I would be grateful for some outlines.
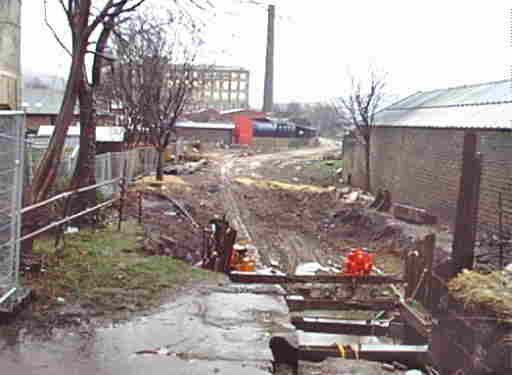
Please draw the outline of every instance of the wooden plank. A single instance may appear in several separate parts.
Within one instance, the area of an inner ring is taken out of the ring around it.
[[[422,367],[427,361],[429,354],[429,349],[428,345],[403,345],[381,344],[355,344],[348,346],[344,344],[344,356],[336,345],[304,345],[299,346],[299,360],[321,360],[330,357],[350,359],[359,359],[383,362],[391,362],[396,361],[413,368],[418,367]]]
[[[370,301],[364,300],[339,300],[316,298],[305,298],[301,296],[286,296],[286,302],[290,311],[315,310],[331,310],[338,311],[351,310],[374,311],[387,311],[395,309],[398,307],[398,301],[392,298],[380,299],[375,299]]]
[[[397,276],[379,276],[375,275],[352,277],[354,276],[336,275],[302,275],[300,276],[280,274],[249,272],[240,272],[236,271],[229,274],[230,280],[234,282],[249,283],[325,283],[354,284],[358,285],[367,284],[396,284],[405,282],[403,279]]]
[[[476,152],[478,139],[476,134],[472,132],[467,132],[464,136],[462,163],[457,204],[454,236],[452,248],[452,271],[454,276],[464,269],[472,270],[474,258],[474,231],[476,230],[477,196],[477,190],[479,190],[480,181],[480,176],[479,159]]]
[[[427,310],[431,311],[432,302],[431,297],[432,281],[432,277],[434,256],[434,252],[436,241],[436,235],[432,233],[425,237],[422,255],[423,261],[423,267],[425,270],[425,272],[423,284],[420,288],[418,295],[416,299],[422,303],[424,307],[425,306]]]
[[[385,336],[389,333],[390,325],[390,320],[371,320],[367,321],[363,320],[350,320],[326,318],[321,317],[299,316],[294,316],[291,318],[291,322],[296,328],[296,329],[308,332],[314,332],[338,334],[350,335],[371,336]]]
[[[283,274],[258,273],[249,272],[245,272],[231,271],[228,276],[232,282],[245,283],[275,284],[282,284],[287,283],[287,275]]]

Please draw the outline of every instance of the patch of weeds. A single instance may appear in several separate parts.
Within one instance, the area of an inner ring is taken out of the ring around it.
[[[86,229],[74,234],[66,234],[63,255],[59,256],[55,251],[53,239],[36,240],[34,246],[34,251],[44,255],[45,263],[45,272],[31,276],[27,275],[24,284],[35,291],[40,308],[45,309],[54,307],[58,297],[64,298],[65,304],[78,303],[87,303],[103,310],[117,310],[121,309],[136,310],[153,306],[159,303],[165,290],[192,280],[211,279],[215,274],[194,268],[187,264],[171,257],[147,255],[139,248],[143,229],[133,222],[126,222],[119,233],[116,225],[110,225],[101,230]]]

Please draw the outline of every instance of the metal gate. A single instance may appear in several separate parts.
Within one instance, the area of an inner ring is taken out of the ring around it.
[[[0,111],[0,311],[11,311],[16,301],[22,293],[19,281],[20,245],[18,241],[21,227],[21,216],[20,212],[22,200],[25,125],[23,112]]]

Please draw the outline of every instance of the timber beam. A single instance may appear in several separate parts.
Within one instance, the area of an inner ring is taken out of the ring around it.
[[[394,325],[400,325],[400,323],[391,322],[390,320],[348,320],[328,318],[304,316],[296,316],[291,318],[291,323],[299,330],[307,332],[312,332],[327,333],[349,335],[374,336],[385,336],[390,334],[390,328]]]
[[[404,345],[382,344],[366,344],[338,345],[334,344],[332,345],[313,345],[299,346],[299,360],[320,361],[329,357],[333,357],[349,359],[362,359],[372,361],[386,362],[390,363],[396,361],[413,368],[423,367],[428,360],[429,352],[429,345]]]
[[[383,276],[373,275],[352,277],[354,276],[338,275],[297,275],[275,274],[268,273],[246,272],[233,271],[229,273],[229,277],[232,282],[249,283],[273,283],[277,284],[292,283],[321,283],[344,284],[358,285],[367,284],[398,284],[406,282],[402,278],[395,276]]]
[[[339,311],[350,310],[373,311],[387,311],[396,309],[398,306],[398,301],[394,299],[390,298],[374,299],[370,301],[368,300],[339,300],[316,298],[305,298],[294,294],[294,296],[286,296],[286,302],[290,311],[315,310],[328,310]]]

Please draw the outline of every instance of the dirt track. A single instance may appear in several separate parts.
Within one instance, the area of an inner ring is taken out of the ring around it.
[[[400,246],[386,222],[350,211],[329,187],[334,183],[333,168],[325,169],[321,156],[333,149],[328,146],[274,154],[247,156],[245,152],[219,152],[210,158],[209,167],[193,175],[170,178],[164,189],[155,189],[149,185],[136,188],[145,190],[142,202],[144,211],[143,220],[148,237],[144,240],[148,256],[155,254],[174,256],[194,263],[201,246],[201,231],[192,227],[189,220],[167,201],[158,198],[158,193],[163,193],[179,201],[203,228],[214,215],[225,214],[238,231],[240,238],[248,239],[258,248],[259,266],[273,266],[287,272],[296,272],[311,262],[341,268],[341,258],[350,247],[361,246],[375,249],[379,267],[395,272],[400,269]],[[0,332],[0,362],[5,363],[11,373],[39,373],[43,374],[86,373],[106,374],[131,373],[180,373],[269,374],[271,355],[267,343],[272,335],[291,330],[282,288],[273,286],[271,291],[212,281],[198,285],[186,285],[170,303],[162,306],[160,313],[140,312],[144,315],[123,324],[113,323],[102,329],[89,325],[80,313],[72,316],[80,323],[78,327],[48,328],[48,337],[40,338],[21,328],[13,332]],[[357,374],[383,374],[377,363],[370,366],[359,362],[350,364],[358,367]],[[172,247],[152,246],[163,235],[173,240]],[[126,211],[136,216],[138,211],[135,195]],[[331,287],[325,287],[321,293],[341,292]],[[158,354],[134,355],[138,351],[149,350]],[[39,358],[39,362],[33,363],[33,358]],[[314,369],[306,373],[319,373]]]
[[[313,149],[303,149],[273,154],[260,155],[249,157],[229,157],[223,160],[220,169],[221,180],[226,188],[223,192],[223,203],[229,219],[238,231],[241,238],[250,240],[258,250],[258,255],[263,265],[268,266],[279,264],[283,271],[294,272],[299,262],[309,262],[314,261],[320,263],[327,261],[319,251],[320,245],[312,238],[284,223],[275,221],[276,217],[268,213],[265,218],[258,215],[257,208],[265,210],[266,206],[274,206],[272,192],[247,199],[248,195],[247,189],[236,183],[235,178],[241,176],[251,176],[260,177],[255,171],[261,171],[262,166],[267,169],[277,168],[284,165],[289,166],[307,159],[317,157],[334,150],[331,145]],[[287,214],[286,210],[280,213]],[[253,189],[253,193],[258,194]]]

